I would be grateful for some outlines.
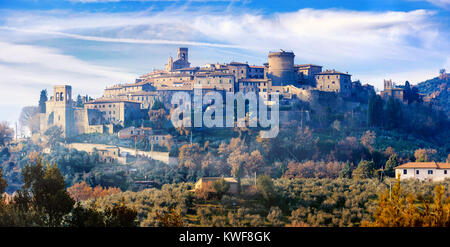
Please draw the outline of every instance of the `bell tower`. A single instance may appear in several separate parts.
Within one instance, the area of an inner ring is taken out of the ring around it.
[[[180,48],[182,47],[178,48],[178,59],[179,59],[183,60],[188,61],[188,48]]]
[[[55,126],[59,126],[63,132],[63,136],[68,137],[72,136],[74,133],[74,118],[72,96],[72,89],[70,85],[55,85],[54,88],[53,95],[50,100],[46,102],[46,113],[47,127]]]

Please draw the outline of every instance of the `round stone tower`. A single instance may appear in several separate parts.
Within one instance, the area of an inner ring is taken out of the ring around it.
[[[276,86],[293,84],[295,82],[294,63],[294,58],[295,56],[293,52],[288,52],[281,50],[278,52],[269,52],[268,58],[269,64],[268,73],[268,77],[272,79],[272,85]]]

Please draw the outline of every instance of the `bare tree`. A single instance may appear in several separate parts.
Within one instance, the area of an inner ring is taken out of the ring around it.
[[[25,106],[24,108],[23,106],[21,113],[19,117],[19,121],[20,131],[23,135],[24,129],[26,127],[27,127],[32,131],[36,129],[36,122],[39,122],[35,120],[34,121],[30,121],[35,115],[39,113],[39,107],[33,106]]]
[[[0,147],[1,147],[5,146],[8,142],[12,140],[14,132],[12,128],[10,128],[7,122],[1,122],[0,125]]]

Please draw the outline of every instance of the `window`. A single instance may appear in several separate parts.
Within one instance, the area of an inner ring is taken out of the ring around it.
[[[433,171],[432,170],[428,170],[428,174],[431,175],[433,174]]]
[[[407,170],[405,168],[403,171],[403,174],[407,174]]]

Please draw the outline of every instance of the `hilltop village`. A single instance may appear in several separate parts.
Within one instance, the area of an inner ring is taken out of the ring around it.
[[[106,87],[102,97],[95,99],[78,95],[77,99],[73,99],[71,85],[55,85],[52,93],[39,116],[39,129],[42,136],[49,128],[60,127],[62,137],[68,138],[88,134],[101,134],[114,135],[123,140],[146,140],[154,151],[153,147],[171,146],[174,140],[172,135],[160,124],[154,124],[150,127],[148,123],[162,118],[169,119],[168,113],[172,111],[171,98],[174,93],[183,92],[192,95],[199,86],[203,92],[236,93],[240,92],[244,94],[252,92],[260,96],[264,104],[270,104],[273,92],[279,94],[280,102],[279,120],[281,127],[297,120],[302,124],[314,121],[322,122],[321,118],[312,121],[311,114],[322,115],[330,115],[328,111],[332,109],[338,114],[352,113],[352,118],[362,119],[359,125],[364,124],[369,98],[376,94],[373,86],[366,84],[362,85],[360,81],[352,81],[350,74],[334,70],[323,70],[320,65],[294,63],[295,54],[291,51],[280,50],[268,53],[268,63],[256,66],[247,63],[231,62],[227,64],[207,64],[202,67],[190,67],[188,48],[178,48],[177,59],[169,58],[164,70],[156,70],[137,78],[134,83],[118,84]],[[407,81],[405,86],[397,86],[390,80],[385,80],[384,89],[379,95],[384,101],[393,98],[405,104],[415,101],[422,102],[422,98]],[[115,161],[125,164],[128,160],[121,156],[125,148],[107,145],[93,145],[72,143],[67,146],[92,153],[96,149],[100,149],[104,161]],[[176,157],[170,158],[168,153],[143,152],[139,154],[167,163],[176,163]],[[127,150],[127,154],[137,155],[137,150]],[[159,108],[167,109],[162,113]]]
[[[294,65],[294,53],[289,51],[270,52],[268,56],[268,62],[261,66],[250,65],[246,63],[232,62],[228,64],[207,64],[203,67],[192,67],[188,59],[188,48],[178,48],[178,54],[177,59],[169,58],[164,70],[157,70],[137,78],[135,83],[119,84],[105,88],[103,97],[92,100],[82,97],[82,103],[83,107],[77,106],[72,94],[72,89],[70,85],[60,85],[54,86],[52,95],[46,103],[46,111],[40,115],[40,129],[42,133],[53,125],[60,126],[64,136],[69,137],[80,134],[101,133],[115,133],[119,128],[123,128],[137,120],[148,118],[148,112],[156,101],[162,102],[170,109],[170,100],[173,93],[182,91],[192,94],[195,87],[200,85],[203,91],[232,92],[255,92],[270,101],[270,94],[277,91],[281,96],[283,105],[291,105],[298,101],[310,102],[317,98],[350,99],[367,101],[370,94],[374,93],[374,87],[367,84],[363,85],[358,81],[352,81],[350,74],[332,70],[322,70],[322,66],[310,64]],[[396,98],[403,96],[395,94]],[[393,90],[390,86],[387,90]]]

